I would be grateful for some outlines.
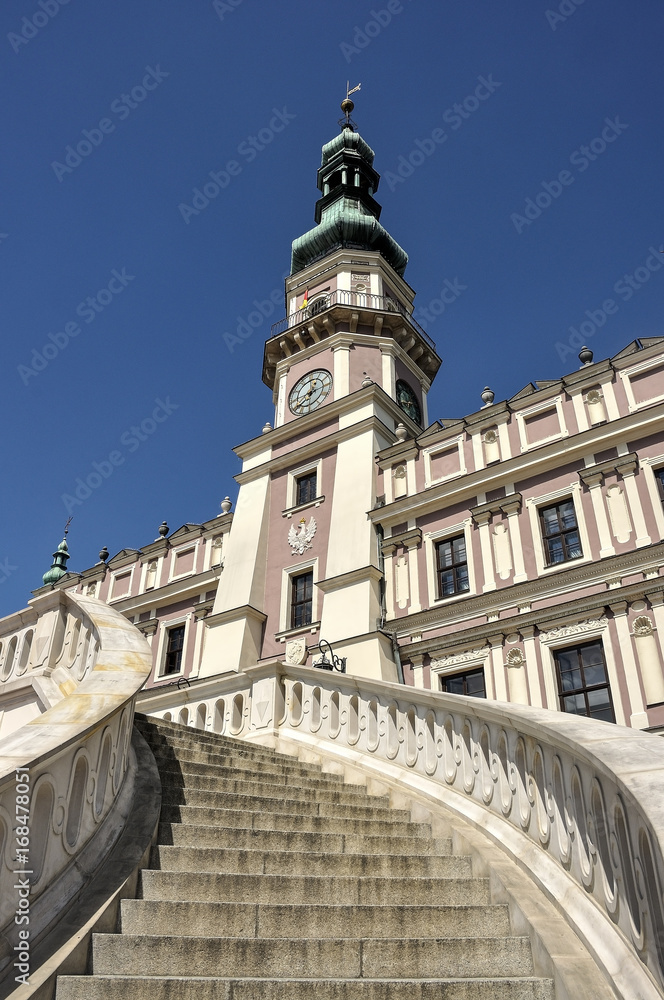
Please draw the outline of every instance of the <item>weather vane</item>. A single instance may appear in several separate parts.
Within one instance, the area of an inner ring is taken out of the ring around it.
[[[349,81],[347,81],[347,90],[346,97],[341,103],[341,109],[346,117],[338,121],[342,129],[347,128],[354,132],[355,124],[349,116],[354,108],[354,102],[350,99],[350,95],[353,94],[361,89],[361,83],[351,89],[350,86]]]
[[[72,517],[71,515],[66,523],[64,531],[64,536],[66,537],[68,533],[69,527],[70,524],[73,518],[73,514]]]

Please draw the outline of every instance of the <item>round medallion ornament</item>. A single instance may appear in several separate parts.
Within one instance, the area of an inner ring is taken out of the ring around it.
[[[421,425],[421,412],[419,403],[416,394],[408,384],[402,380],[397,380],[396,385],[396,396],[397,402],[400,407],[412,420]]]
[[[302,415],[309,413],[321,405],[330,393],[332,386],[332,375],[327,370],[315,370],[302,377],[295,385],[291,391],[289,398],[289,408],[293,414]]]

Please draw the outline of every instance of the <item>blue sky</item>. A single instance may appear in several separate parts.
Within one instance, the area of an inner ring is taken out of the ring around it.
[[[270,392],[261,382],[262,349],[271,324],[284,315],[283,298],[263,320],[289,266],[291,241],[312,226],[320,146],[335,135],[347,78],[362,85],[353,118],[376,153],[383,224],[411,256],[405,277],[416,291],[419,312],[444,361],[430,397],[430,418],[461,416],[478,408],[486,383],[503,400],[532,380],[555,378],[576,368],[580,338],[602,359],[637,337],[660,335],[664,295],[664,223],[661,60],[664,13],[660,2],[492,0],[334,0],[187,0],[114,1],[5,0],[0,13],[0,76],[4,147],[0,171],[0,233],[4,482],[0,548],[0,614],[23,608],[48,567],[70,511],[70,569],[90,567],[104,544],[112,553],[152,541],[165,518],[172,529],[214,517],[225,494],[236,498],[234,445],[257,435],[273,414]],[[211,182],[211,171],[225,187],[192,214],[194,190]],[[65,499],[96,470],[90,495],[74,506]],[[228,337],[254,312],[252,334],[238,344]],[[456,299],[440,313],[446,280],[457,289]]]

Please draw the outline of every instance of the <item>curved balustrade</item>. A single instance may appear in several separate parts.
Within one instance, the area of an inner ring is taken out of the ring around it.
[[[29,930],[30,949],[34,949],[105,857],[125,824],[130,791],[126,782],[135,697],[151,670],[151,653],[143,636],[121,615],[95,599],[56,591],[32,601],[30,608],[0,622],[0,715],[9,734],[0,739],[0,977],[14,978],[12,967],[19,928]],[[14,920],[27,912],[30,922]]]
[[[621,950],[633,966],[620,974],[627,981],[636,974],[642,981],[623,995],[660,996],[664,982],[663,817],[660,804],[664,782],[664,743],[658,737],[596,721],[514,705],[441,694],[300,667],[274,664],[265,665],[193,687],[187,694],[190,721],[225,734],[265,740],[283,737],[327,752],[408,784],[415,790],[439,798],[504,845],[558,904],[606,969],[619,967]],[[155,711],[178,721],[176,701],[171,712]],[[150,691],[140,698],[144,710],[149,712]],[[602,921],[601,913],[614,926],[601,929]]]

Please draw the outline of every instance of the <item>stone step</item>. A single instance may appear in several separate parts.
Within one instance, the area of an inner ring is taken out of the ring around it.
[[[261,747],[255,747],[245,742],[238,740],[227,740],[220,744],[216,739],[207,740],[186,735],[176,736],[158,734],[149,737],[152,750],[162,748],[176,752],[186,749],[201,751],[226,758],[230,757],[253,761],[261,766],[265,764],[280,765],[299,770],[314,772],[320,772],[321,768],[318,764],[300,761],[298,757],[277,753]]]
[[[404,979],[397,981],[365,978],[353,980],[325,979],[287,979],[179,977],[175,979],[162,977],[136,976],[65,976],[58,979],[56,1000],[177,1000],[265,1000],[556,1000],[552,981],[531,977],[516,978],[452,979]]]
[[[175,762],[170,759],[166,761],[155,755],[158,768],[167,780],[177,780],[179,776],[182,783],[188,784],[190,776],[203,775],[220,779],[227,778],[257,782],[266,782],[279,785],[287,785],[290,791],[297,789],[316,789],[320,787],[331,789],[344,787],[341,776],[325,774],[318,777],[308,777],[289,773],[285,768],[277,767],[270,771],[254,770],[187,760],[182,760]]]
[[[270,758],[265,759],[257,757],[238,748],[216,748],[213,744],[208,747],[185,741],[152,742],[151,748],[155,756],[177,760],[194,759],[209,763],[217,763],[227,766],[256,769],[268,771],[272,769],[286,770],[290,773],[316,777],[322,773],[319,765],[301,762],[296,758],[288,758],[277,760]]]
[[[443,855],[419,855],[395,856],[391,854],[337,854],[304,852],[244,850],[230,848],[205,850],[199,846],[191,847],[160,845],[153,850],[151,861],[154,868],[164,871],[195,872],[203,870],[226,874],[262,874],[281,875],[352,876],[433,878],[471,878],[472,874],[470,858],[450,855],[451,844],[445,844],[450,849]]]
[[[158,747],[151,748],[159,767],[165,766],[172,770],[177,769],[191,771],[194,764],[197,768],[204,767],[208,770],[215,767],[220,774],[229,773],[236,773],[240,776],[247,775],[269,776],[276,775],[286,776],[297,785],[302,781],[311,781],[338,784],[343,782],[342,776],[334,774],[323,774],[320,770],[299,768],[296,764],[286,764],[275,762],[262,762],[230,754],[216,754],[192,748],[182,748],[175,753],[172,748]]]
[[[121,904],[121,929],[123,934],[139,935],[149,928],[152,935],[169,934],[176,926],[184,936],[208,937],[221,934],[235,938],[345,938],[351,931],[355,938],[413,938],[417,939],[450,937],[504,937],[511,933],[507,906],[499,905],[490,907],[385,905],[344,906],[319,904],[285,905],[265,905],[251,903],[183,902],[124,899]]]
[[[364,834],[372,836],[386,836],[411,837],[415,839],[431,837],[431,825],[410,822],[407,814],[388,819],[327,816],[309,816],[296,813],[271,812],[265,809],[261,803],[259,809],[255,803],[253,809],[218,808],[202,806],[167,805],[162,807],[161,818],[163,823],[213,827],[217,829],[243,829],[271,831]]]
[[[435,904],[481,906],[490,905],[489,880],[484,878],[434,877],[326,876],[217,873],[214,868],[206,870],[200,866],[189,871],[144,869],[141,874],[141,898],[156,900],[213,901],[289,904],[307,903],[313,900],[326,900],[339,905],[431,905]]]
[[[215,976],[222,970],[226,976],[329,977],[352,979],[363,977],[391,979],[454,976],[491,977],[530,976],[533,972],[529,940],[522,937],[429,938],[425,940],[336,938],[320,940],[272,938],[255,939],[142,935],[93,934],[92,963],[94,973],[100,975],[123,974],[185,976],[194,968],[198,976]]]
[[[195,849],[193,844],[204,845],[207,852],[216,848],[230,848],[266,851],[308,851],[317,853],[384,854],[408,855],[414,842],[412,838],[393,835],[372,836],[363,834],[321,833],[312,832],[230,829],[179,824],[160,824],[159,839],[161,843]],[[420,853],[441,854],[447,842],[425,838],[415,838]]]
[[[408,810],[390,809],[387,797],[382,797],[377,800],[380,804],[374,804],[372,798],[367,801],[358,800],[354,795],[355,801],[336,801],[337,792],[331,793],[335,798],[302,800],[294,798],[259,796],[234,792],[219,792],[203,789],[193,789],[183,785],[180,789],[162,788],[162,802],[166,805],[182,805],[221,809],[256,810],[285,813],[296,812],[301,815],[367,818],[393,818],[399,820],[410,821],[410,814]]]
[[[58,977],[56,1000],[308,1000],[434,1000],[555,1000],[552,982],[534,976],[528,939],[510,936],[508,907],[491,904],[489,879],[473,877],[470,858],[452,855],[451,839],[433,839],[429,825],[412,822],[408,812],[389,809],[389,796],[369,796],[364,786],[345,784],[342,777],[257,744],[140,716],[136,724],[154,751],[164,790],[158,845],[152,851],[152,862],[160,868],[141,871],[138,899],[121,901],[120,933],[93,935],[91,976]]]
[[[136,713],[135,718],[136,724],[144,736],[148,741],[166,738],[185,741],[198,745],[202,744],[215,746],[220,748],[239,749],[259,759],[270,760],[280,760],[288,762],[297,762],[298,758],[286,753],[275,750],[258,743],[250,742],[234,737],[162,720],[155,717],[149,717]]]
[[[196,769],[190,771],[172,770],[162,767],[160,771],[163,784],[174,792],[184,789],[215,791],[221,793],[228,792],[251,795],[258,798],[269,797],[283,797],[286,791],[289,799],[296,799],[300,801],[322,801],[341,802],[352,804],[356,802],[370,803],[374,800],[368,796],[364,787],[345,784],[323,785],[313,782],[298,787],[290,785],[287,776],[271,777],[269,781],[255,777],[250,779],[244,778],[214,776],[214,772],[202,774]],[[388,800],[387,796],[378,798],[379,804],[385,804]]]

